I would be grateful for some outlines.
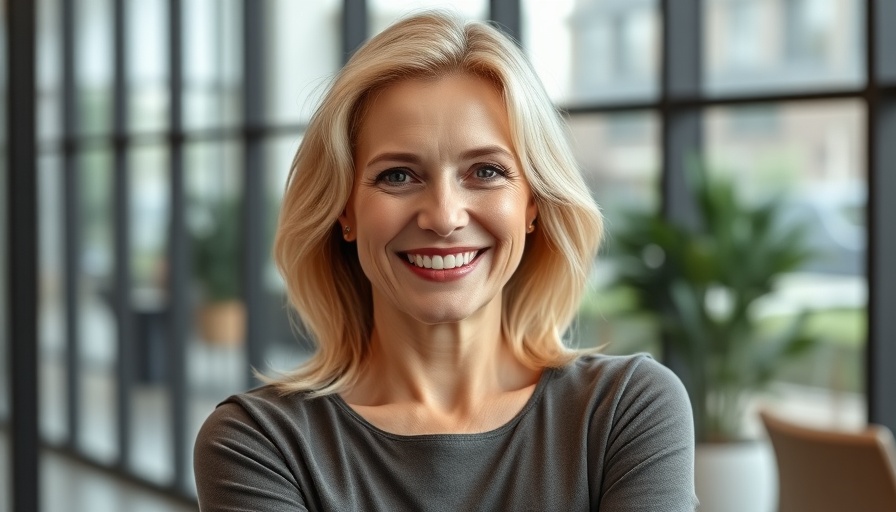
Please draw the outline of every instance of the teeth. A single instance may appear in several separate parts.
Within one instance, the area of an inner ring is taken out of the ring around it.
[[[441,256],[437,255],[433,256],[422,256],[418,254],[407,254],[406,257],[410,263],[422,268],[438,270],[458,268],[469,264],[476,256],[478,251],[470,251],[451,255]]]

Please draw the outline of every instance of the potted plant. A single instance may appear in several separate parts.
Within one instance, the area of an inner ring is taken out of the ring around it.
[[[224,199],[210,204],[202,217],[204,221],[201,227],[194,230],[191,247],[192,251],[193,274],[199,285],[200,301],[197,313],[198,328],[202,338],[211,343],[231,346],[241,343],[245,335],[246,317],[245,306],[240,293],[240,253],[239,204],[236,200]]]
[[[613,284],[629,291],[634,295],[634,312],[651,314],[658,322],[659,332],[670,348],[692,402],[698,446],[697,475],[698,496],[710,510],[712,498],[701,496],[701,487],[721,490],[727,511],[737,500],[732,489],[721,487],[727,482],[701,483],[701,450],[711,444],[742,451],[758,443],[744,443],[741,429],[749,396],[767,386],[787,363],[809,352],[815,341],[805,333],[806,313],[799,314],[785,327],[771,330],[758,314],[757,302],[774,291],[778,277],[798,269],[813,257],[805,237],[806,225],[786,221],[783,201],[773,199],[756,205],[742,199],[731,179],[710,178],[703,166],[692,166],[688,183],[696,208],[696,220],[691,224],[665,218],[661,213],[629,213],[622,228],[614,234],[611,250],[619,267]],[[725,481],[724,470],[714,467],[708,472]]]

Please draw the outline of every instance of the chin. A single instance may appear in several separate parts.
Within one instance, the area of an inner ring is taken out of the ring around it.
[[[470,300],[465,301],[459,300],[448,305],[442,302],[441,307],[423,308],[417,307],[406,310],[407,314],[423,324],[430,325],[450,324],[478,318],[482,319],[494,313],[488,302],[483,304]]]

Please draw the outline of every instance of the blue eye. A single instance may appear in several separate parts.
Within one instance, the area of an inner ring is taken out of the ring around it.
[[[389,169],[379,174],[376,179],[377,182],[384,182],[390,184],[400,184],[407,183],[410,179],[409,173],[405,170],[401,169]]]
[[[496,178],[500,176],[506,176],[506,171],[502,168],[501,168],[496,165],[491,164],[489,165],[485,165],[475,170],[475,176],[480,179],[487,180],[491,180]]]

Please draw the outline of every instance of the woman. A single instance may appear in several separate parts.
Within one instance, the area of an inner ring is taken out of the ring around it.
[[[264,387],[225,400],[206,421],[196,442],[195,471],[202,510],[693,510],[693,432],[687,395],[673,374],[646,356],[612,357],[584,354],[565,348],[560,337],[574,315],[601,237],[602,220],[571,156],[562,123],[521,52],[495,29],[480,23],[463,24],[431,12],[400,21],[362,47],[340,73],[311,122],[293,163],[276,236],[275,255],[293,305],[319,345],[308,363]]]

